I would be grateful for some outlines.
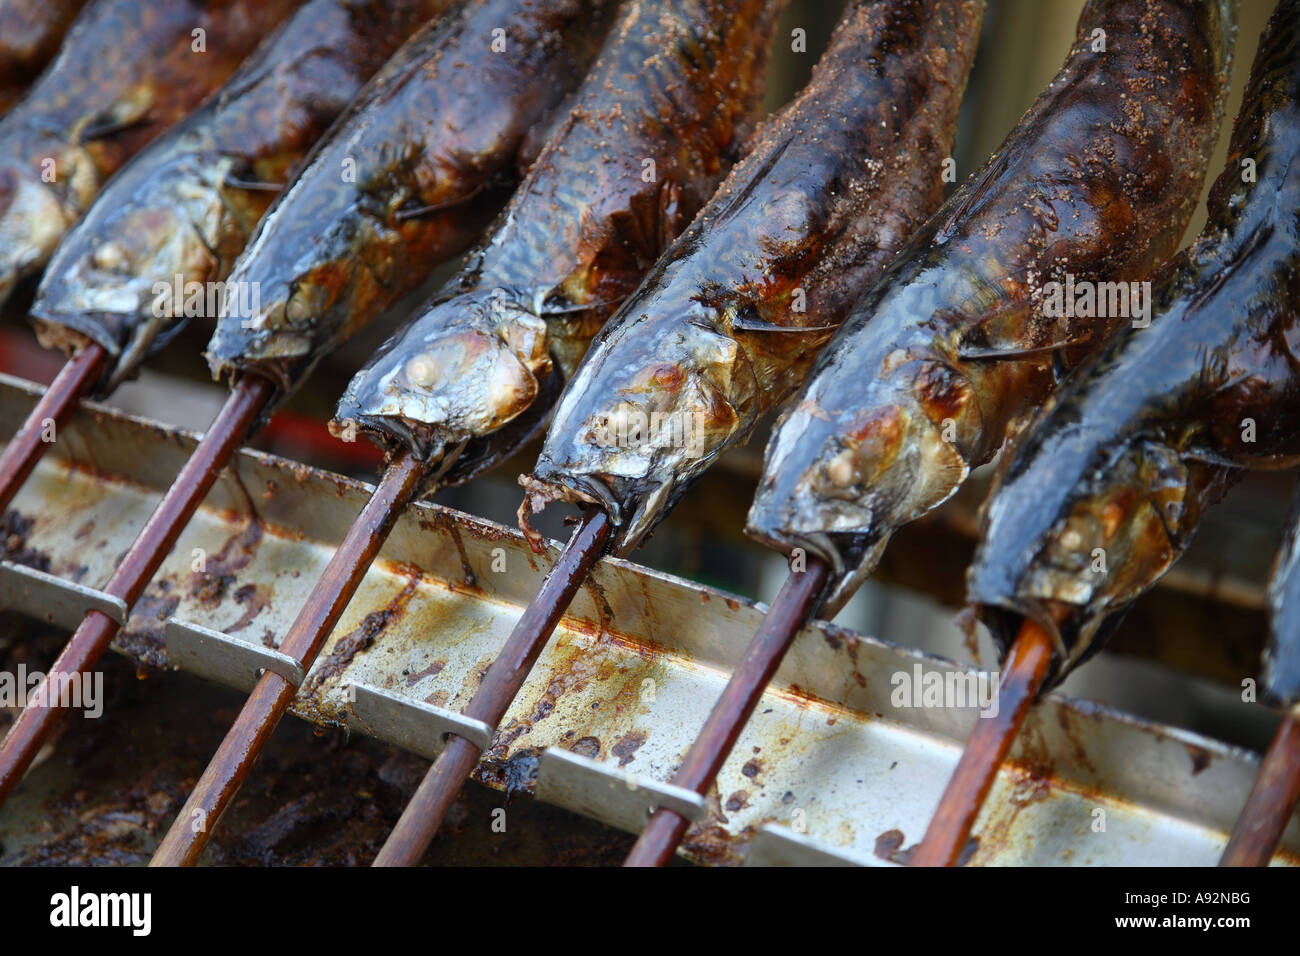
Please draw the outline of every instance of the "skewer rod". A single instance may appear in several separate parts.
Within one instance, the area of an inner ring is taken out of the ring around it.
[[[538,592],[517,623],[501,652],[487,670],[477,691],[464,710],[464,715],[496,727],[521,689],[536,660],[594,564],[604,554],[612,529],[612,521],[602,510],[591,510],[557,559]],[[453,735],[425,777],[375,860],[375,866],[410,866],[419,862],[481,754],[474,744]]]
[[[104,587],[105,592],[124,601],[129,609],[136,602],[223,469],[256,422],[276,388],[268,379],[246,375],[236,383],[224,406]],[[0,745],[0,805],[8,798],[63,713],[57,700],[40,699],[23,710]],[[46,678],[84,673],[95,665],[121,627],[101,611],[90,611],[49,670]]]
[[[998,716],[978,719],[926,833],[911,860],[913,866],[954,866],[962,854],[977,816],[1008,753],[1048,673],[1053,654],[1052,640],[1039,625],[1026,618],[1010,651],[1001,685]]]
[[[422,485],[425,474],[424,463],[406,451],[392,462],[279,645],[279,651],[300,660],[305,670],[311,666],[351,600],[395,522]],[[264,673],[153,857],[150,866],[193,866],[208,843],[211,833],[249,773],[258,756],[294,698],[297,689],[277,673]]]
[[[1261,764],[1250,794],[1220,860],[1220,866],[1264,866],[1268,864],[1300,798],[1300,706],[1295,706],[1283,719]]]
[[[798,633],[818,609],[829,571],[821,560],[811,559],[807,568],[788,577],[701,730],[672,781],[705,796]],[[625,862],[625,866],[664,866],[670,861],[690,823],[675,811],[661,807],[654,812]]]
[[[54,423],[56,433],[63,428],[80,399],[93,387],[107,358],[107,351],[97,343],[91,343],[66,362],[56,377],[0,455],[0,513],[6,510],[50,445],[44,438],[46,420]]]

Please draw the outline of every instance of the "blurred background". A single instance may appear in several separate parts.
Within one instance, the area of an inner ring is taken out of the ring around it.
[[[1156,591],[1139,602],[1109,651],[1069,680],[1063,692],[1104,701],[1126,711],[1262,751],[1277,720],[1267,708],[1242,704],[1242,681],[1255,675],[1266,628],[1262,594],[1295,481],[1284,475],[1251,475],[1210,515],[1190,553]],[[955,620],[964,595],[963,575],[973,549],[988,468],[962,494],[894,539],[879,573],[836,618],[838,623],[882,639],[994,667],[987,636],[969,640]],[[989,156],[1058,70],[1072,42],[1083,0],[989,0],[979,51],[964,102],[955,153],[959,184]],[[729,455],[693,490],[635,559],[649,566],[766,602],[787,574],[785,560],[748,540],[741,531],[762,458],[766,430],[747,447]],[[378,325],[332,358],[256,440],[263,450],[373,481],[380,458],[367,443],[344,444],[331,438],[325,428],[342,385],[395,326],[457,266],[454,262]],[[108,402],[125,411],[194,430],[204,429],[224,399],[225,388],[212,383],[201,357],[210,329],[197,321],[150,364],[139,380],[118,390]],[[793,0],[774,50],[768,107],[776,108],[804,83],[844,5],[841,0]],[[440,492],[435,501],[512,526],[520,496],[515,476],[530,469],[538,450],[536,445],[469,486]],[[39,348],[23,318],[30,293],[17,297],[0,324],[0,371],[45,383],[53,377],[62,359]],[[1273,7],[1271,0],[1242,0],[1228,112],[1205,186],[1222,170],[1231,119],[1236,114],[1258,36]],[[561,507],[544,514],[541,527],[553,537],[564,538]],[[621,843],[597,829],[595,858],[616,854]],[[791,53],[788,37],[794,28],[807,30],[807,53]],[[1186,233],[1190,240],[1204,224],[1203,205]],[[297,726],[288,734],[311,734]]]

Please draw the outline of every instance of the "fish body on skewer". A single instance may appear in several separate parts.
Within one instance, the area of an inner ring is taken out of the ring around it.
[[[288,393],[326,354],[425,279],[434,266],[468,247],[499,209],[517,178],[520,145],[585,73],[618,6],[613,0],[471,0],[412,38],[372,80],[311,156],[306,167],[269,211],[232,270],[228,284],[261,290],[257,308],[221,317],[207,351],[214,376],[230,378],[246,370],[268,377]]]
[[[134,373],[141,361],[195,315],[215,319],[225,294],[222,284],[262,216],[314,144],[378,68],[418,27],[451,6],[451,0],[310,0],[279,28],[216,96],[137,155],[111,182],[54,253],[30,310],[42,343],[76,353],[88,340],[98,343],[113,357],[99,385],[106,392]],[[232,286],[241,302],[252,297]]]
[[[763,477],[748,520],[748,533],[782,550],[801,548],[831,565],[835,575],[828,606],[834,610],[870,572],[893,531],[946,501],[975,466],[989,459],[1002,443],[1008,423],[1036,407],[1055,384],[1055,359],[1096,348],[1127,315],[1130,297],[1122,296],[1123,316],[1050,317],[1042,306],[1050,283],[1143,281],[1174,251],[1194,205],[1219,124],[1226,86],[1233,12],[1227,3],[1184,0],[1091,0],[1081,16],[1075,45],[1062,70],[993,157],[923,226],[851,314],[819,358],[804,389],[788,406],[767,448]]]
[[[851,4],[808,86],[767,123],[719,191],[600,336],[559,404],[520,516],[556,497],[599,506],[615,519],[617,552],[634,548],[723,450],[745,441],[761,417],[790,395],[858,296],[878,277],[915,227],[939,206],[958,110],[984,12],[981,3],[858,2]]]
[[[1210,192],[1207,228],[1164,271],[1156,287],[1154,315],[1149,327],[1127,328],[1051,397],[999,474],[984,513],[984,533],[968,577],[968,597],[1004,648],[1013,639],[1016,621],[1028,617],[1050,631],[1058,645],[1057,679],[1098,647],[1134,599],[1153,585],[1186,549],[1204,511],[1249,468],[1288,466],[1300,462],[1300,329],[1295,314],[1300,298],[1300,2],[1281,3],[1264,36],[1234,129],[1227,165]],[[1295,668],[1275,675],[1277,689],[1296,693]],[[1274,596],[1285,592],[1286,570],[1275,581]],[[1253,176],[1242,174],[1247,158],[1253,163]]]
[[[556,397],[597,331],[714,191],[753,127],[761,99],[767,52],[781,0],[675,0],[666,4],[633,0],[546,147],[486,240],[432,303],[388,341],[352,381],[339,405],[338,422],[358,424],[390,448],[408,447],[424,460],[441,462],[434,476],[443,483],[467,479],[511,452],[545,420]]]
[[[56,53],[66,31],[86,0],[0,0],[0,117],[23,95],[26,89]]]
[[[76,20],[57,57],[23,99],[0,120],[0,305],[8,299],[18,281],[41,271],[66,231],[84,214],[110,176],[151,141],[189,113],[229,79],[242,62],[303,0],[227,0],[221,3],[180,0],[94,0]]]

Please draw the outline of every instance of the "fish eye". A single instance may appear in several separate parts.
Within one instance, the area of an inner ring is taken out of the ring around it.
[[[407,362],[404,369],[405,378],[413,385],[421,388],[429,388],[434,384],[436,372],[434,363],[426,356],[417,356]]]

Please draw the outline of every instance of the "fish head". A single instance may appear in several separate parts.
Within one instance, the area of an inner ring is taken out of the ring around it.
[[[550,408],[534,408],[540,397],[551,394],[556,376],[549,351],[547,322],[532,310],[528,297],[504,288],[463,291],[435,302],[389,340],[350,382],[336,414],[336,428],[346,428],[351,421],[373,434],[384,444],[402,443],[428,459],[446,447],[488,438],[524,418],[530,423]]]
[[[229,378],[239,371],[252,371],[276,381],[287,394],[319,359],[347,338],[391,301],[391,294],[369,265],[369,259],[390,259],[392,263],[404,263],[394,237],[374,233],[372,223],[346,218],[320,232],[319,221],[338,217],[340,197],[328,192],[316,203],[315,179],[301,184],[302,193],[291,190],[263,220],[232,267],[226,285],[240,296],[223,311],[206,354],[214,377]],[[298,216],[285,216],[284,209],[298,210]]]
[[[795,555],[797,548],[828,563],[834,573],[826,607],[835,611],[873,568],[894,530],[942,503],[955,492],[969,473],[972,452],[962,444],[963,436],[978,432],[979,410],[972,385],[959,369],[933,359],[916,359],[897,364],[887,376],[865,382],[859,394],[843,387],[844,379],[836,375],[815,376],[779,420],[767,449],[763,474],[747,520],[747,533],[772,547]]]
[[[1066,415],[1052,416],[1049,410],[998,475],[984,511],[982,535],[967,580],[967,596],[1004,654],[1014,641],[1021,622],[1027,618],[1039,624],[1057,645],[1056,680],[1096,651],[1119,623],[1130,603],[1165,573],[1185,548],[1197,519],[1207,472],[1150,432],[1091,429]]]
[[[41,167],[31,168],[23,164],[0,164],[0,304],[6,302],[20,281],[40,271],[53,253],[63,235],[74,220],[74,214],[65,204],[51,182],[43,181]]]
[[[189,318],[217,319],[226,291],[211,281],[219,274],[221,249],[229,244],[230,221],[218,190],[193,181],[191,177],[148,168],[135,175],[129,167],[85,218],[72,229],[56,251],[38,291],[31,312],[42,342],[59,339],[69,329],[101,344],[114,358],[100,387],[108,391],[133,374],[144,357],[163,345]]]
[[[757,417],[758,383],[747,354],[734,339],[703,318],[704,305],[695,305],[701,314],[658,323],[639,316],[610,327],[610,334],[598,345],[565,391],[534,473],[531,487],[556,486],[556,497],[598,501],[615,519],[618,527],[612,547],[621,554],[634,549],[721,451],[748,433]]]

